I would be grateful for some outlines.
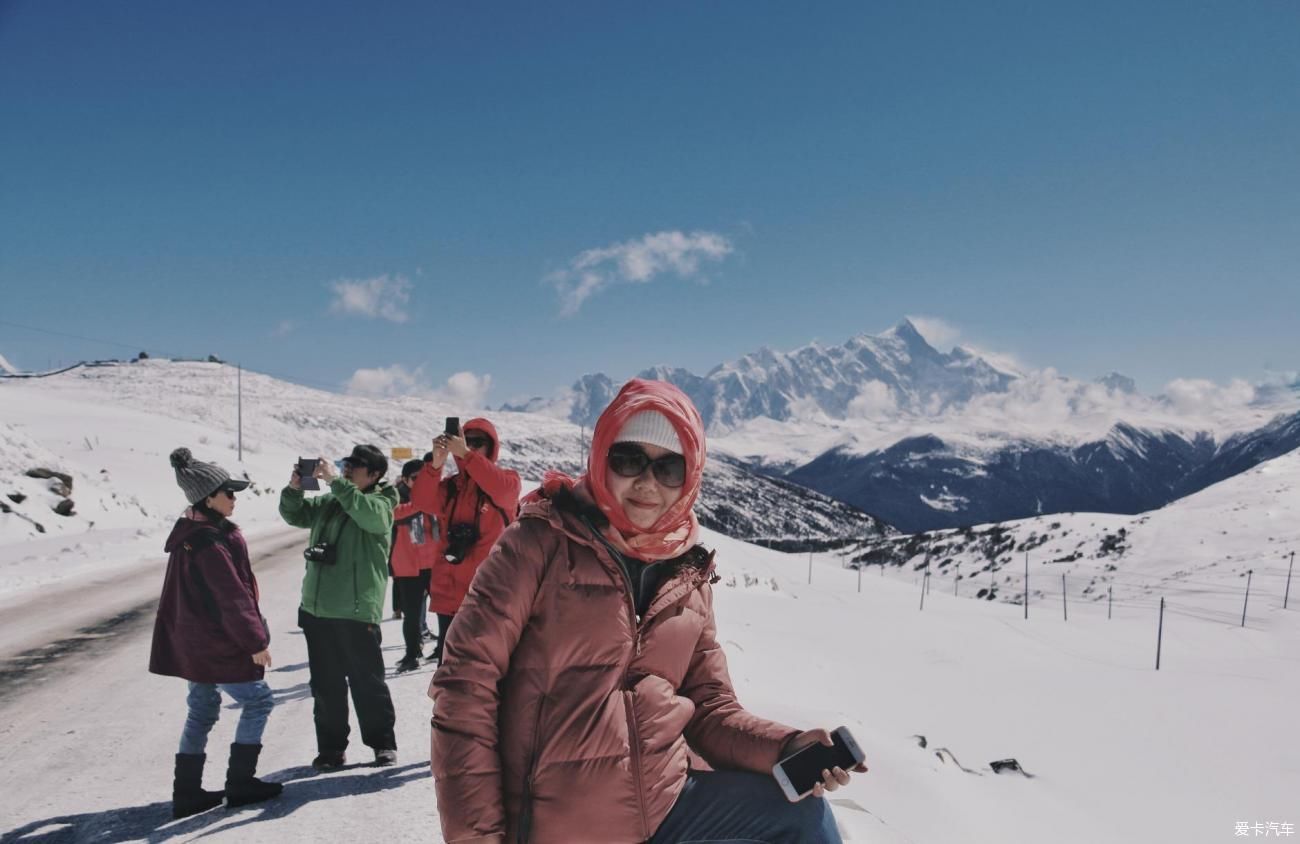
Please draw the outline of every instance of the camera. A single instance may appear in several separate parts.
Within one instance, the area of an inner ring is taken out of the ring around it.
[[[450,563],[459,565],[462,561],[479,538],[479,531],[473,523],[457,523],[450,526],[447,533],[447,547],[444,558]]]
[[[305,549],[303,555],[306,561],[324,564],[333,564],[336,559],[336,549],[334,545],[327,543],[319,543]]]

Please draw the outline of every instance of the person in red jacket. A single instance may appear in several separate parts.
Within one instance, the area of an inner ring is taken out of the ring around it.
[[[422,624],[425,614],[425,602],[438,543],[436,512],[423,511],[412,500],[394,507],[394,538],[390,563],[393,575],[393,590],[403,619],[404,657],[396,666],[396,672],[403,673],[418,668],[422,650]],[[402,481],[410,496],[421,483],[431,483],[422,471],[425,464],[420,460],[410,460],[402,466]]]
[[[176,478],[190,506],[175,525],[164,549],[170,554],[156,617],[149,666],[152,673],[188,680],[188,713],[175,760],[173,818],[181,818],[212,808],[224,800],[232,807],[269,799],[282,793],[283,785],[259,780],[254,775],[265,725],[275,702],[263,675],[271,663],[269,630],[259,608],[259,594],[243,535],[230,518],[234,511],[236,494],[249,486],[249,481],[233,479],[221,466],[195,460],[188,448],[178,448],[169,455]],[[222,691],[242,707],[231,752],[224,793],[201,789],[208,734],[219,718]]]
[[[737,701],[715,625],[711,584],[716,579],[713,554],[698,543],[698,524],[693,513],[705,462],[704,425],[687,395],[668,383],[634,379],[625,385],[596,423],[586,473],[576,480],[552,471],[525,501],[520,515],[482,565],[458,614],[428,693],[433,699],[431,762],[443,835],[448,842],[579,842],[672,844],[739,840],[797,844],[833,844],[841,840],[823,793],[849,782],[849,772],[836,768],[824,773],[812,796],[794,804],[785,799],[770,770],[779,759],[814,743],[833,744],[826,729],[799,730],[751,714]]]
[[[474,418],[464,424],[461,435],[453,436],[444,434],[434,439],[432,453],[419,481],[412,489],[411,505],[423,511],[438,514],[440,537],[429,584],[429,610],[437,614],[439,629],[438,640],[428,660],[441,662],[446,640],[454,617],[462,604],[478,569],[518,510],[521,482],[516,472],[498,466],[500,441],[495,427],[486,418]],[[459,473],[444,480],[441,475],[449,454],[454,460]]]

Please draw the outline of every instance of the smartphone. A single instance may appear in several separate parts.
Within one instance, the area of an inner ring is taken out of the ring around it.
[[[310,490],[315,491],[320,489],[319,481],[313,476],[319,463],[319,459],[305,459],[300,457],[298,461],[297,469],[300,479],[300,485],[303,490]]]
[[[450,416],[446,418],[444,433],[450,436],[459,436],[460,432],[460,422],[459,417],[454,417]]]
[[[773,774],[789,802],[797,802],[811,793],[816,785],[822,781],[821,772],[836,767],[848,771],[865,761],[865,755],[847,728],[842,726],[831,733],[834,744],[830,747],[817,743],[803,749],[777,763],[773,768]]]

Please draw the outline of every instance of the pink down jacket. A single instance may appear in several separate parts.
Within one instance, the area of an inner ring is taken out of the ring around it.
[[[698,546],[682,557],[659,564],[674,567],[639,623],[622,569],[574,512],[547,499],[528,503],[479,570],[448,637],[444,661],[434,676],[431,757],[443,833],[448,842],[477,838],[514,842],[641,842],[651,837],[671,808],[685,782],[691,750],[713,767],[769,773],[785,741],[799,731],[748,713],[737,700],[716,634],[711,587],[713,556]]]

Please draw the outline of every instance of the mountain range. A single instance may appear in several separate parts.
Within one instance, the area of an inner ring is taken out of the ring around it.
[[[1153,397],[1139,393],[1132,379],[1114,372],[1088,383],[1049,371],[1025,372],[959,346],[944,354],[932,346],[910,320],[878,335],[857,335],[839,346],[808,345],[787,353],[765,347],[699,375],[684,369],[659,366],[638,373],[639,377],[673,382],[693,399],[709,427],[711,445],[758,471],[827,494],[909,532],[993,522],[1061,512],[1089,511],[1131,514],[1157,508],[1300,446],[1300,383],[1246,389],[1231,406],[1222,407],[1187,389]],[[598,372],[583,376],[559,395],[508,405],[502,409],[546,414],[589,427],[621,383]]]

